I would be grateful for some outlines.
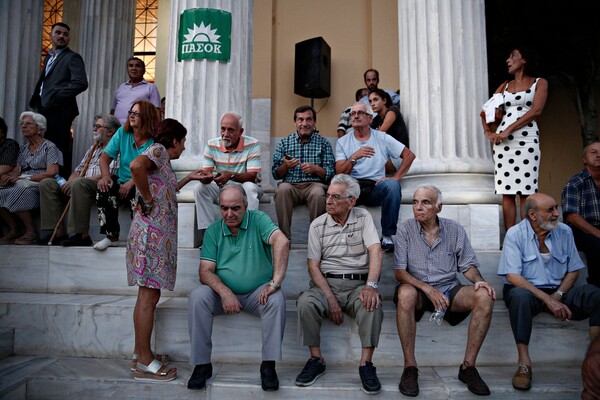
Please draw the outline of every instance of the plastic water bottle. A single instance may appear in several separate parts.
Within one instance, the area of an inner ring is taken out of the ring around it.
[[[56,180],[58,185],[61,187],[67,183],[66,179],[59,175],[60,174],[55,174],[54,177]]]
[[[447,310],[436,310],[431,314],[430,318],[430,322],[434,323],[434,324],[439,326],[441,325],[445,315],[446,311]],[[449,298],[450,296],[450,291],[445,291],[444,295]]]

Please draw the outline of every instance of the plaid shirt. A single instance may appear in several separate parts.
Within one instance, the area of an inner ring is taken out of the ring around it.
[[[569,180],[563,189],[562,194],[562,205],[563,219],[566,219],[566,215],[571,213],[579,215],[596,228],[600,228],[600,192],[589,172],[585,168]]]
[[[104,149],[103,145],[99,144],[93,154],[86,172],[85,177],[89,178],[97,176],[101,176],[101,170],[100,168],[99,159]],[[79,173],[82,171],[89,154],[93,147],[93,144],[86,152],[79,165],[76,167],[75,172]],[[111,175],[115,175],[118,173],[119,161],[119,157],[116,158],[118,159],[110,161],[109,168]]]
[[[304,143],[301,142],[296,132],[282,139],[278,144],[273,155],[272,175],[276,180],[281,179],[285,182],[289,183],[310,182],[327,182],[334,176],[334,156],[332,148],[328,140],[324,138],[314,131],[311,136],[308,142]],[[290,170],[288,170],[283,178],[278,177],[277,170],[283,163],[284,158],[286,155],[290,157],[299,159],[301,164],[306,162],[318,165],[325,169],[326,174],[325,179],[321,180],[317,175],[311,174],[309,175],[302,171],[300,165]]]
[[[431,248],[425,239],[421,224],[413,218],[406,221],[399,226],[395,238],[394,269],[404,269],[414,277],[432,286],[441,292],[445,292],[460,283],[456,272],[464,273],[472,267],[480,268],[478,261],[463,227],[455,221],[449,219],[438,217],[439,223],[439,234]]]

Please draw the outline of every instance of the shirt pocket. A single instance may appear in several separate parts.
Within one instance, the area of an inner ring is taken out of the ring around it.
[[[523,254],[521,258],[522,267],[522,271],[521,275],[525,278],[529,280],[534,278],[539,274],[536,274],[536,267],[538,264],[538,256],[534,252],[530,254]]]
[[[562,280],[566,274],[567,270],[568,256],[564,254],[560,254],[558,255],[552,255],[552,261],[548,269],[549,273],[550,273],[551,277],[557,280]]]

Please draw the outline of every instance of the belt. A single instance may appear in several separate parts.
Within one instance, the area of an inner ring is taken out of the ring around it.
[[[327,278],[340,279],[351,280],[355,280],[366,281],[368,277],[368,274],[337,274],[327,273],[323,275]]]

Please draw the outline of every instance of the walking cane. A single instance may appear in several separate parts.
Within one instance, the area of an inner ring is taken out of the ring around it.
[[[69,199],[62,214],[61,215],[56,225],[49,241],[48,240],[48,245],[51,246],[53,241],[57,234],[58,230],[64,219],[70,207],[71,201],[71,196]],[[92,158],[98,146],[99,146],[100,142],[96,141],[90,152],[82,169],[80,173],[79,177],[84,177],[86,173]]]

